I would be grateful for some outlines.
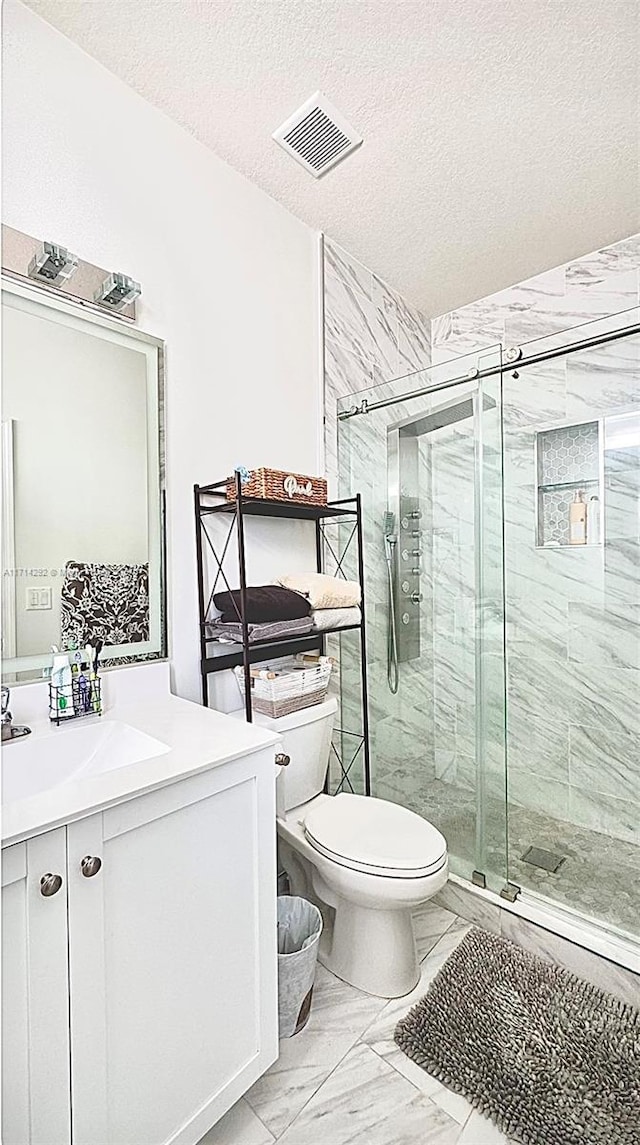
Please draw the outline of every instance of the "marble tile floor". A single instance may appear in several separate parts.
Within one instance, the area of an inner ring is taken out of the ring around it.
[[[429,903],[414,918],[421,965],[421,980],[411,995],[392,1001],[371,997],[340,981],[322,967],[318,968],[311,1016],[307,1027],[295,1037],[281,1042],[279,1060],[202,1140],[200,1145],[322,1145],[505,1145],[509,1140],[490,1122],[473,1109],[466,1099],[452,1092],[409,1060],[396,1046],[392,1038],[396,1023],[424,994],[434,976],[471,926],[449,910]]]
[[[640,846],[555,818],[543,811],[509,804],[509,877],[512,882],[543,895],[562,906],[566,906],[631,935],[637,935],[640,912]],[[466,787],[431,778],[401,800],[434,823],[447,838],[450,854],[463,860],[467,868],[458,872],[467,878],[474,865],[476,802],[475,792]],[[487,838],[488,860],[494,872],[502,871],[504,864],[504,810],[501,801],[489,798],[487,809]],[[521,857],[530,846],[540,847],[567,857],[556,873],[546,871],[523,861]],[[396,798],[390,788],[389,793],[378,791],[383,798]]]

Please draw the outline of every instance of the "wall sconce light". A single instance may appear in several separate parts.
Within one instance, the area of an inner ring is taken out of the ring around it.
[[[115,312],[119,312],[141,295],[141,287],[139,283],[125,275],[114,272],[105,280],[94,296],[95,302]]]
[[[78,265],[78,258],[63,247],[45,241],[41,248],[36,252],[28,266],[28,276],[34,279],[44,281],[51,285],[60,285],[66,282],[76,270]]]

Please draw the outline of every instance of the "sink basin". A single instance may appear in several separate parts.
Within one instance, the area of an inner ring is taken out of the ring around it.
[[[103,720],[84,727],[61,727],[4,745],[2,753],[2,794],[4,804],[23,799],[65,783],[115,769],[166,753],[170,750],[169,746],[124,722],[115,720]]]

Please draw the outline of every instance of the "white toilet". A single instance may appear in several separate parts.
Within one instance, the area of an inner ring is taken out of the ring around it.
[[[277,781],[277,828],[281,861],[289,875],[292,893],[311,899],[320,907],[326,921],[319,953],[320,961],[340,978],[369,993],[383,997],[399,997],[413,990],[420,978],[411,912],[434,895],[447,882],[448,864],[446,841],[439,831],[416,813],[384,800],[351,794],[323,795],[337,703],[334,699],[275,720],[255,713],[254,720],[282,735],[284,752],[291,762],[283,767]]]

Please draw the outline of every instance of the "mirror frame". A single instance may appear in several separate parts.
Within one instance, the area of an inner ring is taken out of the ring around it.
[[[148,550],[149,582],[149,640],[118,645],[105,645],[101,654],[101,669],[110,668],[109,660],[124,658],[132,663],[167,658],[166,555],[165,410],[165,345],[162,340],[139,329],[132,324],[122,322],[34,287],[25,285],[3,274],[1,278],[2,304],[51,321],[60,321],[67,326],[144,353],[146,362]],[[14,604],[17,577],[7,577],[4,573],[7,541],[12,543],[13,509],[4,479],[13,463],[11,434],[3,425],[2,442],[3,495],[2,500],[2,550],[3,564],[2,587],[2,613],[12,596]],[[2,678],[10,677],[13,686],[43,678],[51,664],[51,651],[37,655],[2,657]],[[29,673],[29,678],[15,679],[18,673]]]

